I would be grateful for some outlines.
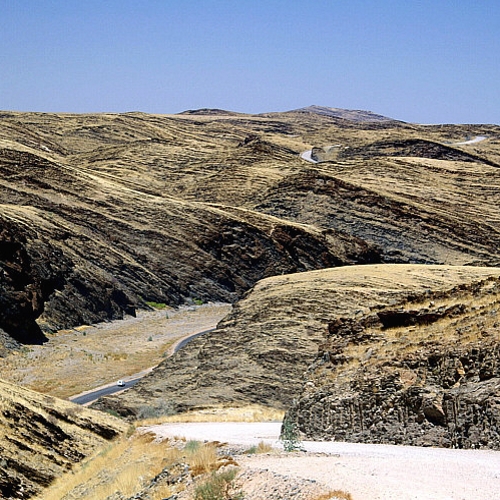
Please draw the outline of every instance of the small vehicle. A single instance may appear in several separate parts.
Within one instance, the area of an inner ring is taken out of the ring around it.
[[[124,387],[126,385],[124,381],[123,380],[119,380],[118,379],[117,386],[122,387]]]

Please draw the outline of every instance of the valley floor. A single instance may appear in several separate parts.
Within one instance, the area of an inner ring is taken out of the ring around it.
[[[70,330],[61,330],[49,336],[49,341],[42,345],[25,346],[21,351],[14,351],[2,360],[2,379],[53,396],[67,398],[109,384],[115,385],[118,379],[126,379],[130,376],[156,365],[170,354],[178,341],[190,335],[213,328],[231,309],[230,304],[216,304],[211,303],[198,306],[171,308],[149,311],[137,311],[137,317],[128,316],[124,319],[78,327]]]
[[[331,490],[339,490],[350,493],[353,500],[471,500],[496,500],[500,489],[500,452],[484,450],[463,450],[401,446],[358,444],[341,442],[302,442],[306,452],[289,452],[277,451],[264,454],[241,454],[235,459],[242,470],[239,483],[249,500],[263,498],[263,488],[271,492],[264,498],[273,498],[272,491],[278,491],[288,484],[290,490],[287,496],[275,498],[301,498],[300,489],[312,484]],[[282,446],[278,439],[281,423],[211,423],[171,423],[147,428],[162,437],[183,437],[194,440],[221,441],[236,445],[256,445],[262,441],[278,449]],[[255,486],[261,481],[260,487]]]

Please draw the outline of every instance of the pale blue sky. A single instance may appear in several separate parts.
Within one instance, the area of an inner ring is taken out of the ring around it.
[[[368,110],[406,121],[425,123],[500,123],[500,2],[496,0],[311,0],[307,1],[259,0],[0,0],[0,110],[62,112],[141,111],[155,113],[176,113],[188,109],[210,107],[250,113],[290,110],[313,104],[333,107]]]

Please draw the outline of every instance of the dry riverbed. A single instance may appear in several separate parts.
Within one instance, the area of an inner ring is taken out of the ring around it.
[[[49,341],[41,346],[26,346],[20,351],[11,353],[2,360],[2,378],[6,380],[40,392],[63,398],[107,384],[149,368],[156,365],[168,356],[173,345],[180,339],[198,332],[214,328],[221,319],[230,311],[231,305],[210,303],[205,305],[147,311],[138,311],[136,317],[127,316],[124,320],[114,321],[59,331],[49,337]]]
[[[181,437],[187,439],[228,442],[230,446],[243,445],[243,449],[262,442],[276,448],[271,453],[251,454],[239,453],[235,458],[241,473],[237,480],[237,486],[245,493],[246,500],[320,498],[321,493],[335,490],[347,493],[355,500],[498,500],[500,490],[500,452],[488,450],[461,450],[404,446],[376,445],[339,442],[303,442],[302,447],[308,451],[287,453],[280,450],[282,446],[278,439],[281,423],[208,422],[204,423],[175,423],[153,426],[147,429],[164,438]]]

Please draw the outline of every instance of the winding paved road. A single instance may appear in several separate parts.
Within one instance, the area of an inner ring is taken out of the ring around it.
[[[125,384],[124,386],[120,386],[113,384],[102,386],[93,390],[70,397],[69,400],[77,404],[83,405],[87,405],[95,401],[101,397],[121,392],[128,389],[137,383],[142,378],[153,370],[154,366],[138,373],[122,378]],[[167,357],[171,356],[187,345],[191,341],[197,337],[215,330],[215,328],[206,330],[192,334],[182,338],[173,345]]]

